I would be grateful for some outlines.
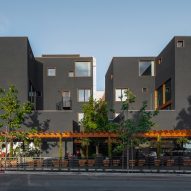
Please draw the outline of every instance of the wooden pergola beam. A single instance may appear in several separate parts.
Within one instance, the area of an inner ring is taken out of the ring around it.
[[[61,137],[64,138],[116,138],[120,135],[119,134],[110,132],[93,132],[95,133],[81,132],[77,133],[71,132],[40,132],[36,133],[31,133],[27,134],[28,138],[32,138],[51,139],[56,139]],[[170,138],[189,137],[187,138],[191,137],[191,130],[153,130],[143,134],[139,134],[138,136],[148,138],[155,138],[159,137],[164,138]],[[0,136],[7,137],[5,136],[14,138],[15,137],[8,134],[5,132],[0,132]]]
[[[59,138],[61,136],[63,138],[109,138],[107,137],[115,138],[119,136],[115,133],[102,132],[98,133],[99,132],[95,133],[88,133],[82,132],[78,133],[68,132],[65,132],[61,133],[48,133],[44,134],[40,133],[29,134],[28,137],[31,138]]]

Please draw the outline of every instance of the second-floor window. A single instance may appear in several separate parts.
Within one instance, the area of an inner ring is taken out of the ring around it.
[[[48,68],[47,71],[47,75],[51,77],[56,76],[56,68]]]
[[[91,94],[91,90],[89,89],[78,89],[78,101],[81,102],[88,102]]]
[[[116,89],[115,92],[115,101],[125,101],[126,99],[125,91],[128,89]]]
[[[78,77],[90,77],[91,75],[91,62],[75,62],[75,76]]]
[[[63,91],[62,94],[62,108],[65,109],[71,109],[71,98],[70,91]]]

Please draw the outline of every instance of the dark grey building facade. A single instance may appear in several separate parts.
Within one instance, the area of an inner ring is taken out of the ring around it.
[[[136,102],[131,109],[133,111],[139,110],[142,102],[147,100],[149,110],[160,109],[159,115],[154,118],[156,124],[153,129],[159,130],[160,129],[189,129],[191,126],[191,114],[190,110],[191,98],[190,94],[191,92],[191,87],[188,85],[191,77],[190,73],[191,69],[191,37],[183,37],[179,36],[173,38],[165,48],[161,52],[158,56],[154,57],[114,57],[112,60],[105,77],[105,98],[110,108],[114,110],[116,114],[110,113],[110,118],[113,118],[119,114],[121,109],[121,104],[123,100],[124,90],[130,88],[136,96]]]
[[[95,96],[96,92],[96,63],[94,57],[82,57],[79,55],[43,55],[40,57],[34,57],[29,41],[27,37],[0,37],[0,87],[6,88],[10,85],[15,85],[19,92],[19,99],[23,102],[28,101],[32,102],[34,106],[34,110],[25,123],[23,128],[30,127],[34,127],[40,131],[53,132],[62,132],[67,131],[76,132],[80,131],[79,121],[83,118],[82,105],[86,103],[91,95]],[[124,94],[125,89],[129,88],[133,91],[137,98],[131,110],[135,112],[140,109],[143,101],[147,101],[149,110],[160,109],[159,115],[154,118],[156,124],[153,128],[157,130],[162,129],[190,129],[191,125],[191,86],[188,85],[191,80],[190,70],[191,72],[191,37],[180,37],[174,37],[158,56],[154,57],[114,57],[111,62],[105,77],[105,99],[108,103],[109,109],[113,109],[116,113],[110,112],[109,117],[112,119],[120,113],[122,101],[125,99]],[[58,140],[44,140],[42,147],[44,152],[42,156],[58,156]],[[76,149],[72,139],[65,140],[63,146],[63,153],[73,153]]]
[[[25,123],[25,127],[28,126],[37,128],[39,131],[54,132],[61,132],[68,131],[75,132],[80,131],[79,121],[83,118],[82,107],[84,103],[88,102],[90,96],[95,94],[95,90],[94,77],[96,64],[94,57],[82,57],[79,55],[42,55],[42,57],[34,57],[27,37],[0,37],[0,87],[6,88],[10,85],[15,85],[19,92],[19,98],[21,102],[29,101],[33,103],[34,107],[34,112]],[[44,140],[45,155],[58,156],[58,146],[53,144],[54,141],[48,142],[51,140]],[[73,154],[73,140],[65,140],[65,144],[63,145],[64,153],[68,152]],[[47,153],[48,148],[49,152]]]

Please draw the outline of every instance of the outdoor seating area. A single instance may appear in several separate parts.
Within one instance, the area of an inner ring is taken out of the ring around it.
[[[47,158],[14,158],[5,160],[5,158],[1,158],[0,163],[0,170],[14,170],[25,171],[30,170],[39,171],[69,171],[90,170],[101,170],[103,171],[107,169],[114,170],[119,170],[119,171],[128,169],[132,170],[133,169],[137,171],[147,170],[148,169],[153,170],[151,169],[163,170],[167,169],[168,170],[191,170],[191,158],[186,158],[180,157],[176,159],[165,158],[167,159],[157,159],[151,158],[143,159],[129,160],[127,168],[127,162],[126,158],[117,157],[119,158],[114,157],[110,159],[94,158],[96,159],[79,159],[73,158],[69,159]]]

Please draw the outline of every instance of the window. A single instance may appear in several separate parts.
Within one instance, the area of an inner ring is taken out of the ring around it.
[[[139,76],[154,76],[154,61],[140,61],[139,64]]]
[[[171,79],[168,80],[164,83],[156,90],[157,94],[157,99],[155,100],[157,104],[156,103],[156,108],[163,109],[168,110],[166,109],[171,109],[172,107],[172,97],[171,93],[172,95],[171,90]]]
[[[162,58],[159,58],[158,60],[158,64],[161,64],[162,62]]]
[[[121,113],[115,113],[115,117],[116,117]]]
[[[70,109],[71,109],[71,102],[70,91],[63,91],[62,94],[62,105],[63,109],[67,109],[65,110]]]
[[[179,40],[178,42],[177,40],[177,48],[180,48],[184,47],[184,41],[183,40]]]
[[[84,117],[84,113],[78,113],[78,122],[81,122]]]
[[[75,72],[71,71],[68,73],[68,77],[74,77],[74,73]]]
[[[169,101],[171,101],[172,97],[171,99],[171,80],[168,80],[165,84],[165,103]]]
[[[91,94],[91,90],[89,89],[79,89],[78,92],[78,101],[81,102],[88,102]]]
[[[56,76],[56,68],[48,68],[48,73],[47,71],[48,76],[52,76],[50,77],[55,76]]]
[[[148,88],[144,88],[146,87],[142,88],[142,92],[145,93],[149,92],[148,91]]]
[[[90,77],[91,75],[91,62],[75,62],[75,76],[78,77]]]
[[[128,89],[116,89],[115,92],[115,101],[125,101],[126,100],[125,91]]]
[[[159,107],[163,105],[163,89],[161,85],[158,89],[158,102],[157,106]]]
[[[36,109],[36,97],[37,97],[35,89],[32,84],[30,80],[29,83],[29,93],[28,91],[29,102],[32,103],[33,107],[33,109]]]

